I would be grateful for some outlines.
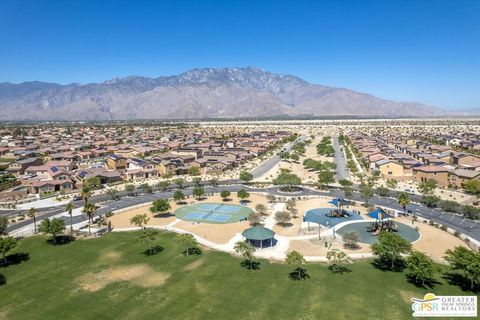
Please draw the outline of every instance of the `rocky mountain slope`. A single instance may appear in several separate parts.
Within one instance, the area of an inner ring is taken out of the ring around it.
[[[151,78],[133,76],[124,78],[117,78],[101,83],[59,85],[53,83],[29,82],[18,84],[0,83],[0,112],[2,120],[105,120],[128,119],[183,119],[208,118],[269,117],[283,115],[315,115],[400,116],[431,116],[443,113],[437,108],[412,102],[396,102],[341,88],[335,88],[309,83],[295,76],[274,74],[254,67],[242,68],[196,69],[174,76]]]

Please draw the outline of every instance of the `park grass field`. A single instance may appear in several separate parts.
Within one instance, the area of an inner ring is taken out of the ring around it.
[[[307,264],[306,268],[310,279],[297,281],[289,279],[290,268],[286,265],[262,260],[259,270],[247,270],[240,266],[241,260],[227,254],[204,249],[203,254],[198,256],[183,256],[183,249],[174,240],[175,233],[161,233],[158,243],[164,250],[153,257],[142,254],[145,248],[135,240],[136,233],[113,233],[96,239],[75,241],[68,244],[54,246],[46,242],[47,237],[39,236],[22,240],[13,253],[23,254],[24,262],[0,268],[0,273],[5,277],[5,283],[0,286],[0,319],[411,319],[410,298],[414,296],[420,298],[429,291],[439,295],[469,294],[443,280],[432,290],[421,289],[407,282],[403,273],[388,272],[375,269],[369,261],[357,262],[350,266],[351,272],[344,274],[333,274],[323,264]]]

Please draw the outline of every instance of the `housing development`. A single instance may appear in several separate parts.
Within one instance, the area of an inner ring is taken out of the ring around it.
[[[348,271],[355,275],[371,261],[401,277],[406,277],[405,286],[428,284],[454,293],[461,289],[461,283],[442,283],[447,264],[456,263],[457,255],[471,255],[465,265],[454,270],[470,284],[467,290],[476,290],[480,279],[468,271],[477,261],[480,242],[480,207],[476,197],[480,194],[480,170],[476,136],[480,134],[477,120],[419,120],[406,124],[402,120],[372,121],[365,120],[259,121],[248,124],[232,122],[49,124],[4,125],[1,130],[1,152],[2,180],[0,198],[5,265],[14,260],[17,240],[32,241],[38,233],[49,235],[51,244],[66,243],[61,247],[98,241],[98,250],[103,250],[99,238],[130,243],[130,238],[138,238],[134,247],[145,247],[143,255],[149,259],[171,259],[163,253],[163,246],[172,241],[184,250],[185,268],[199,268],[209,249],[243,257],[242,267],[260,274],[277,267],[269,261],[285,261],[293,270],[289,277],[295,281],[316,282],[317,272],[329,272],[331,281]],[[124,282],[142,290],[167,287],[176,271],[159,269],[155,271],[141,262],[116,264],[121,249],[112,248],[100,258],[106,259],[104,271],[80,272],[73,281],[82,293],[96,295]],[[330,271],[317,270],[314,264],[328,263]],[[354,287],[362,285],[355,276]],[[422,272],[418,272],[418,263],[422,263]]]

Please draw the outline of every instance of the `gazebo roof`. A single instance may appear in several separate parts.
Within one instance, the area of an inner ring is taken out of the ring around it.
[[[273,238],[275,234],[275,232],[267,228],[260,226],[254,226],[243,231],[242,234],[246,239],[253,240],[265,240]]]
[[[369,213],[368,212],[368,217],[369,216],[377,220],[385,220],[390,218],[392,217],[383,210],[384,209],[379,208],[375,210]]]

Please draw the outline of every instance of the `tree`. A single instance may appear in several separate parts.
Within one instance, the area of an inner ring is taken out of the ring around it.
[[[193,176],[201,175],[200,174],[200,168],[196,166],[190,166],[188,170],[188,173]]]
[[[114,188],[109,188],[108,190],[107,188],[106,194],[107,192],[107,196],[108,194],[112,200],[117,200],[118,194],[118,190]]]
[[[373,253],[379,257],[381,262],[390,263],[390,270],[395,270],[396,266],[403,261],[402,254],[408,254],[411,250],[411,244],[406,240],[394,233],[388,232],[381,232],[378,237],[378,242],[371,245]]]
[[[174,201],[178,203],[184,200],[185,198],[185,196],[181,190],[176,190],[173,195],[173,197]]]
[[[85,184],[80,191],[80,197],[87,203],[92,194],[91,191],[90,187],[86,184]]]
[[[362,184],[360,187],[360,194],[363,200],[364,198],[365,202],[365,205],[368,206],[370,199],[373,198],[374,194],[373,190],[371,186],[367,184]]]
[[[87,202],[84,207],[82,211],[87,215],[88,219],[89,236],[91,233],[91,224],[95,215],[97,209],[95,205],[95,204]]]
[[[126,184],[125,187],[125,191],[127,191],[129,196],[134,196],[135,194],[135,186],[132,184]]]
[[[148,194],[149,194],[153,193],[153,189],[149,184],[145,183],[144,183],[139,187],[142,189],[143,193]]]
[[[138,241],[147,246],[147,253],[148,255],[152,255],[156,253],[157,251],[157,247],[154,247],[153,244],[158,234],[158,230],[151,228],[147,229],[144,229],[142,232],[141,231],[137,237],[137,241]]]
[[[50,219],[46,218],[47,219],[42,220],[39,227],[39,231],[44,234],[51,234],[53,243],[56,244],[56,239],[58,235],[58,234],[62,233],[65,229],[64,221],[63,220],[58,218],[54,218]]]
[[[353,184],[350,180],[346,179],[342,179],[338,181],[341,186],[346,187],[352,186]]]
[[[392,179],[388,179],[386,182],[387,187],[391,189],[395,189],[397,186],[398,182],[396,180]]]
[[[297,272],[298,279],[302,278],[302,273],[306,272],[305,271],[302,267],[306,262],[303,256],[300,252],[296,251],[292,251],[287,254],[285,263],[293,268],[294,268],[294,272]]]
[[[470,193],[478,196],[479,194],[480,196],[480,180],[478,179],[471,179],[473,180],[468,180],[463,183],[463,187],[467,193]]]
[[[218,179],[214,178],[213,178],[209,180],[209,183],[210,185],[215,187],[218,186],[219,182]]]
[[[242,180],[247,183],[253,179],[253,175],[249,172],[245,171],[241,171],[239,176],[240,180]]]
[[[267,196],[266,197],[268,202],[270,203],[274,203],[276,200],[276,199],[275,195],[271,194],[267,194]]]
[[[240,189],[237,193],[237,197],[241,199],[242,200],[243,200],[249,197],[250,195],[246,190],[242,189]]]
[[[413,251],[409,256],[406,261],[407,272],[406,275],[413,283],[421,284],[424,288],[426,283],[430,284],[434,282],[435,277],[439,270],[431,258],[427,257],[423,252]]]
[[[240,241],[235,244],[234,248],[235,252],[239,254],[248,262],[250,270],[254,269],[253,265],[254,263],[254,259],[253,261],[254,256],[255,248],[251,243],[244,241]]]
[[[286,209],[289,210],[296,207],[296,200],[293,198],[291,198],[286,201]]]
[[[334,173],[331,171],[320,171],[318,175],[318,182],[322,185],[328,185],[335,182]]]
[[[449,212],[456,212],[457,206],[458,208],[458,203],[454,201],[450,200],[445,200],[440,202],[440,206],[444,211]]]
[[[410,199],[408,193],[404,192],[399,192],[397,196],[397,202],[403,209],[405,211],[407,206],[410,204]]]
[[[451,266],[454,270],[458,270],[462,272],[464,277],[470,282],[470,290],[474,290],[476,286],[480,286],[480,252],[476,252],[472,250],[468,249],[464,247],[459,246],[454,248],[454,250],[447,250],[444,258]]]
[[[163,199],[157,199],[152,202],[152,206],[150,207],[150,211],[153,213],[158,213],[162,214],[166,212],[171,209],[170,203],[167,200]]]
[[[473,220],[479,220],[480,218],[480,209],[475,207],[471,205],[466,205],[463,209],[463,213],[466,218]]]
[[[74,207],[73,201],[71,201],[66,205],[65,209],[68,213],[70,218],[70,234],[73,234],[73,218],[72,214]]]
[[[203,188],[201,187],[195,187],[192,192],[193,196],[198,199],[202,198],[204,196],[205,192]]]
[[[427,181],[423,182],[419,185],[419,191],[424,195],[432,195],[437,186],[437,181],[432,179],[428,179]]]
[[[290,153],[286,152],[287,151],[282,151],[281,153],[280,151],[279,157],[283,160],[288,160],[290,157]]]
[[[250,224],[250,225],[254,226],[262,224],[261,223],[261,217],[259,213],[253,212],[248,216],[248,220]]]
[[[390,194],[390,190],[387,188],[383,186],[379,186],[376,190],[376,193],[380,196],[384,197],[388,197]]]
[[[293,153],[290,155],[290,159],[292,159],[294,161],[299,161],[300,157],[297,153]]]
[[[344,186],[343,189],[344,196],[347,198],[352,196],[353,195],[353,191],[352,187],[348,186]]]
[[[345,264],[350,263],[351,261],[347,254],[342,251],[338,249],[334,249],[329,251],[328,251],[326,256],[330,263],[329,269],[333,272],[336,273],[342,273],[348,271],[348,268],[345,267]]]
[[[0,216],[0,235],[6,234],[6,230],[8,225],[8,218],[5,216]]]
[[[185,253],[188,257],[190,253],[197,252],[199,251],[198,246],[198,244],[194,236],[190,234],[186,233],[182,234],[177,234],[176,236],[176,240],[182,245],[186,247]]]
[[[148,214],[138,214],[130,218],[130,223],[140,228],[141,230],[147,224],[150,219],[147,215]]]
[[[434,195],[423,195],[422,198],[421,203],[430,208],[435,208],[440,200],[440,198]]]
[[[222,196],[223,201],[227,201],[227,200],[230,196],[231,195],[230,191],[226,190],[222,190],[220,194],[221,198]]]
[[[91,177],[87,179],[85,184],[90,188],[97,188],[101,183],[100,178],[95,176],[96,177]]]
[[[175,179],[174,183],[178,186],[179,189],[183,189],[184,183],[185,185],[185,180],[181,178],[177,178],[179,179]]]
[[[290,188],[294,186],[300,185],[302,182],[301,178],[296,175],[295,174],[283,171],[273,180],[273,184],[286,186]]]
[[[34,228],[34,234],[38,233],[37,232],[36,220],[36,216],[38,212],[38,211],[35,207],[31,207],[28,211],[28,217],[33,218]]]
[[[286,211],[277,211],[275,214],[275,218],[278,224],[283,225],[281,226],[286,226],[289,222],[291,220],[291,216],[290,212]]]
[[[359,235],[356,231],[352,230],[347,232],[342,236],[345,246],[351,249],[355,249],[358,248],[358,242],[360,239]]]
[[[193,183],[195,187],[199,187],[201,185],[202,179],[199,177],[194,177],[192,180]]]
[[[0,237],[0,252],[2,255],[3,261],[5,264],[7,263],[6,254],[15,247],[16,247],[17,243],[17,241],[14,237],[8,236],[4,237]]]
[[[255,207],[255,209],[259,214],[264,215],[265,215],[267,211],[267,207],[263,204],[257,204]]]
[[[159,182],[158,181],[157,186],[162,192],[167,190],[170,184],[171,183],[167,180],[164,180]]]

